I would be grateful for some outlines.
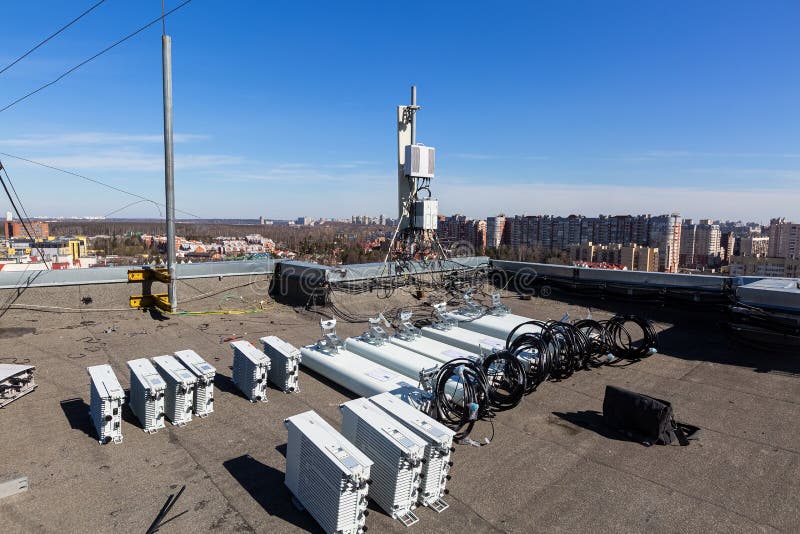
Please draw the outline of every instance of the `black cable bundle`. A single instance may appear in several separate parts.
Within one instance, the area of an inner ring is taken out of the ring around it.
[[[495,352],[485,357],[483,361],[483,369],[487,377],[489,390],[489,398],[492,408],[499,410],[506,410],[516,407],[521,401],[525,393],[527,380],[524,368],[515,355],[508,351],[504,350]]]
[[[489,384],[488,379],[481,365],[469,359],[463,358],[457,358],[446,363],[441,366],[433,382],[434,390],[433,408],[436,419],[456,432],[455,439],[460,440],[466,438],[470,433],[477,420],[493,416],[490,405]],[[456,383],[449,392],[447,384],[452,381]]]
[[[588,361],[591,365],[598,366],[609,362],[608,355],[613,351],[606,326],[600,322],[590,319],[583,319],[574,323],[574,326],[579,329],[588,340]]]
[[[590,342],[583,332],[572,324],[558,321],[547,321],[547,335],[557,352],[552,375],[558,378],[566,378],[579,369],[588,367],[589,351]]]
[[[657,350],[658,342],[658,336],[652,324],[648,320],[638,316],[629,314],[627,315],[616,315],[606,323],[606,329],[613,355],[617,358],[628,360],[639,360],[649,356]],[[631,328],[631,324],[636,325],[641,332],[641,340],[636,339],[636,330]]]
[[[526,377],[525,393],[528,394],[535,390],[538,385],[546,380],[551,375],[553,359],[553,347],[545,334],[547,326],[543,321],[532,320],[516,326],[509,334],[506,340],[506,351],[517,357],[527,358],[530,362],[530,367]],[[518,330],[527,325],[531,325],[539,328],[540,332],[524,332],[515,336]]]

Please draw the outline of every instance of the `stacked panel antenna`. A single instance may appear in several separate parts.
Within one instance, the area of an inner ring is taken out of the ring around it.
[[[263,352],[259,350],[248,341],[241,340],[229,343],[234,350],[233,371],[233,381],[248,399],[252,402],[267,402],[267,389],[268,373],[270,369],[270,360]]]
[[[441,357],[455,354],[455,350],[466,350],[465,355],[458,357],[465,357],[474,361],[482,362],[486,356],[505,349],[505,340],[457,327],[452,327],[444,329],[433,326],[421,328],[421,332],[425,337],[426,343],[409,344],[408,347],[424,354],[429,354],[431,358],[441,361]],[[526,351],[521,351],[516,354],[517,359],[525,372],[528,373],[535,362],[536,354]],[[445,347],[451,346],[452,349],[433,351],[436,346]],[[519,330],[528,331],[525,326]]]
[[[121,427],[122,419],[122,407],[125,401],[125,394],[110,365],[88,366],[87,371],[90,377],[91,388],[90,397],[90,415],[94,423],[100,444],[106,444],[111,442],[119,443],[123,440]]]
[[[437,368],[440,363],[420,354],[388,342],[374,343],[363,336],[359,338],[346,338],[345,347],[350,351],[379,364],[413,379],[419,380],[421,372]]]
[[[392,395],[385,393],[370,397],[370,401],[392,417],[398,422],[412,431],[426,443],[419,490],[419,503],[441,512],[449,506],[443,499],[446,492],[446,483],[449,478],[450,460],[455,432],[424,413],[403,402]]]
[[[370,396],[384,392],[390,392],[399,395],[409,402],[418,406],[425,402],[424,393],[416,387],[417,379],[412,379],[366,359],[346,349],[340,349],[336,352],[328,352],[316,345],[301,348],[302,359],[303,365],[355,394],[363,396]]]
[[[301,354],[299,350],[292,345],[275,336],[267,336],[260,339],[263,345],[265,354],[269,357],[271,365],[270,364],[269,380],[278,388],[287,393],[299,391],[298,381],[301,358]]]
[[[480,359],[480,355],[427,337],[405,338],[394,336],[389,341],[394,345],[409,350],[426,357],[435,362],[442,363],[446,363],[454,359],[463,358],[474,360]]]
[[[392,517],[399,520],[407,527],[419,521],[413,511],[417,506],[420,478],[426,443],[413,432],[367,399],[361,398],[340,405],[342,416],[342,434],[351,441],[374,462],[371,472],[370,498]]]
[[[165,398],[165,412],[167,417],[174,426],[181,426],[188,424],[192,418],[194,395],[196,380],[195,376],[186,369],[174,356],[166,355],[152,358],[154,364],[157,370],[166,383]]]
[[[216,373],[216,369],[208,363],[199,355],[194,350],[188,350],[176,351],[175,356],[196,378],[193,401],[193,413],[199,417],[205,417],[214,412],[214,381]]]
[[[505,349],[505,339],[502,339],[477,332],[458,327],[443,328],[437,325],[421,327],[421,334],[428,338],[436,340],[458,348],[478,354],[486,354],[500,350]]]
[[[366,530],[364,526],[367,506],[367,495],[373,462],[363,453],[312,410],[291,417],[285,420],[288,433],[286,474],[285,483],[295,498],[314,518],[325,532],[333,534],[358,534]]]
[[[35,367],[28,365],[6,364],[0,364],[0,408],[31,392],[37,387],[35,382],[34,375]]]
[[[474,314],[467,310],[462,309],[447,313],[447,317],[456,321],[461,328],[489,336],[501,339],[506,339],[512,330],[523,323],[530,321],[528,317],[511,313],[507,313],[502,315],[493,315],[489,313],[482,314]],[[536,327],[531,325],[529,331],[534,331]],[[517,332],[517,336],[523,332],[522,329]]]
[[[127,364],[130,370],[130,398],[129,403],[132,411],[140,421],[145,432],[152,433],[165,426],[165,405],[166,383],[149,360],[144,358],[129,361]]]

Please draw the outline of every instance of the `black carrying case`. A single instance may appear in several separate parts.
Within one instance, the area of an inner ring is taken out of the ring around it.
[[[699,428],[693,426],[675,422],[672,406],[669,402],[614,386],[607,385],[603,405],[603,417],[608,426],[619,431],[631,439],[647,445],[658,444],[666,445],[677,441],[682,445],[688,445],[689,436],[694,436]]]

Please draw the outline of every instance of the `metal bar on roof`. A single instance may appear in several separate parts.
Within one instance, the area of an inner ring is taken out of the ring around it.
[[[0,271],[0,289],[19,289],[37,287],[51,287],[119,283],[128,283],[128,271],[137,266],[120,266],[118,267],[97,267],[91,268],[38,271]],[[281,260],[264,259],[266,260],[257,260],[195,263],[191,264],[177,264],[176,269],[178,279],[206,278],[224,276],[245,276],[268,275],[273,274],[275,265]]]

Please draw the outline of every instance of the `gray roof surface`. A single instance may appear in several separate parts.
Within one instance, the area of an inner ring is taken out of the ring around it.
[[[338,429],[341,420],[337,405],[353,397],[325,380],[303,371],[297,395],[270,389],[268,403],[252,404],[236,391],[230,379],[233,350],[221,340],[236,334],[257,344],[263,335],[276,335],[299,347],[319,338],[319,314],[279,305],[267,297],[265,279],[243,277],[182,281],[178,292],[188,310],[209,310],[264,307],[266,311],[242,315],[161,316],[126,309],[128,296],[141,286],[120,284],[0,291],[1,305],[14,305],[0,317],[0,362],[36,365],[38,390],[0,410],[0,481],[15,474],[29,476],[30,491],[0,500],[2,532],[144,532],[169,495],[185,484],[187,489],[166,519],[187,511],[162,527],[161,532],[297,532],[318,530],[311,517],[292,508],[284,482],[286,432],[284,418],[313,408]],[[662,352],[632,365],[578,372],[565,381],[545,383],[514,410],[500,413],[494,421],[494,440],[486,447],[457,446],[446,512],[418,509],[419,523],[407,529],[375,508],[366,521],[373,532],[755,532],[800,532],[800,362],[795,354],[754,350],[728,337],[713,314],[690,308],[678,311],[597,301],[591,311],[595,318],[607,318],[615,311],[636,311],[656,320]],[[193,348],[218,370],[215,413],[179,429],[170,425],[153,435],[146,434],[126,409],[122,444],[99,446],[88,415],[89,388],[86,366],[110,363],[125,388],[130,384],[126,360],[171,353]],[[602,426],[599,414],[606,383],[672,400],[678,419],[702,427],[701,439],[687,447],[647,447],[621,440]],[[516,313],[538,319],[558,319],[567,311],[574,318],[586,316],[586,301],[535,298],[526,302],[510,297],[504,300]],[[387,300],[371,294],[338,297],[337,307],[366,315],[414,301],[400,291]],[[360,334],[367,326],[339,321],[339,335]],[[492,435],[491,425],[481,422],[471,437],[478,439]]]

